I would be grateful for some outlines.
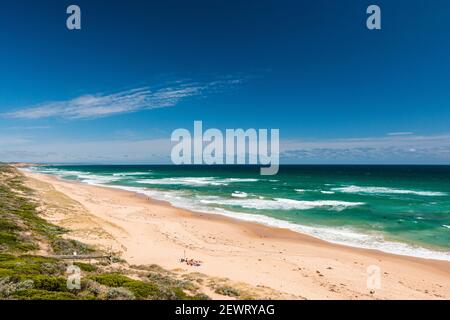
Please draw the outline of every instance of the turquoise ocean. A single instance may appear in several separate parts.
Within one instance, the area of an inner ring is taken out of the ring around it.
[[[293,230],[335,243],[358,247],[376,249],[391,253],[450,261],[450,166],[281,166],[278,174],[274,176],[261,176],[258,166],[203,166],[135,165],[112,166],[102,165],[51,165],[27,168],[31,171],[55,175],[63,179],[74,180],[89,184],[107,186],[144,194],[155,199],[166,201],[177,207],[213,214],[220,214],[235,218]]]

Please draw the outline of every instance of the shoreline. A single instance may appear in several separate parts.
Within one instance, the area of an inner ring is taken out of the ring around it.
[[[337,229],[330,229],[307,226],[296,224],[289,221],[279,219],[272,217],[250,213],[242,213],[223,210],[224,211],[205,210],[203,208],[198,210],[174,204],[167,200],[158,199],[152,194],[148,195],[145,191],[138,187],[130,187],[110,185],[92,184],[87,184],[89,185],[125,191],[145,197],[152,201],[160,203],[177,209],[184,210],[198,214],[206,214],[223,217],[232,221],[239,223],[245,223],[256,224],[271,228],[285,230],[331,244],[358,249],[368,250],[381,253],[427,260],[445,261],[450,262],[450,253],[445,252],[440,250],[417,246],[402,242],[397,242],[386,240],[379,241],[373,238],[380,246],[386,246],[390,245],[396,248],[389,250],[342,241],[332,240],[322,236],[313,234],[318,230],[332,233]],[[348,231],[357,236],[370,237],[372,236],[350,230]],[[409,252],[400,253],[398,248],[401,248]],[[411,251],[421,252],[419,254],[412,254]],[[84,184],[83,182],[73,181],[74,182]],[[150,193],[156,191],[149,189]],[[309,232],[304,229],[313,230]],[[159,193],[165,193],[158,190]]]
[[[331,244],[358,249],[369,250],[381,253],[427,260],[445,261],[450,262],[450,252],[443,251],[438,248],[425,247],[405,242],[386,240],[381,236],[369,235],[365,233],[347,229],[337,229],[322,227],[307,226],[268,216],[251,213],[242,213],[225,210],[209,210],[205,207],[197,209],[192,207],[192,205],[187,205],[172,203],[171,200],[161,199],[167,192],[149,188],[148,190],[140,187],[100,184],[102,183],[87,183],[75,180],[64,179],[57,175],[43,173],[30,171],[30,172],[44,175],[62,181],[84,185],[97,186],[97,187],[123,191],[138,195],[160,204],[202,215],[207,214],[226,218],[237,223],[246,223],[262,225],[271,228],[284,230],[288,230],[292,232]],[[363,238],[366,237],[365,242],[371,242],[371,245],[362,244],[357,241],[352,242],[348,239],[343,240],[339,240],[339,231]],[[35,165],[25,164],[16,167],[22,170]],[[335,240],[337,234],[337,240]]]
[[[174,269],[188,266],[180,264],[179,260],[187,252],[188,256],[204,262],[200,268],[188,267],[191,272],[201,272],[214,277],[226,277],[234,281],[247,283],[251,285],[268,287],[283,293],[310,299],[428,299],[450,298],[450,262],[391,254],[376,250],[353,247],[333,243],[293,231],[235,219],[225,216],[180,209],[167,202],[151,199],[133,192],[114,188],[96,186],[60,179],[56,177],[20,170],[30,180],[36,180],[50,185],[57,191],[78,202],[94,217],[103,220],[98,224],[114,239],[110,241],[92,241],[98,245],[107,243],[118,248],[124,259],[131,263],[138,264],[156,263],[162,266]],[[382,289],[371,290],[367,288],[367,266],[379,265],[382,275]],[[79,235],[80,240],[93,240]],[[147,251],[142,247],[146,245],[151,248]],[[76,229],[76,222],[71,227]]]

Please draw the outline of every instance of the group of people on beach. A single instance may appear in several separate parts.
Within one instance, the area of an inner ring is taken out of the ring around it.
[[[201,266],[202,261],[191,259],[183,258],[179,261],[182,263],[185,263],[190,266],[198,267]]]

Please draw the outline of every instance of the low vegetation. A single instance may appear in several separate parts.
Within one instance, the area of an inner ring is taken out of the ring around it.
[[[72,260],[64,260],[57,256],[64,255],[71,255],[75,252],[79,255],[96,253],[94,249],[77,241],[63,238],[65,230],[48,222],[39,216],[37,209],[37,204],[32,201],[32,191],[25,186],[21,175],[11,166],[0,164],[0,299],[67,300],[97,299],[102,300],[159,299],[183,300],[202,299],[209,299],[203,294],[199,293],[198,286],[187,280],[179,280],[169,272],[156,265],[145,267],[128,267],[119,259],[110,259],[89,263]],[[73,289],[67,284],[71,281],[67,271],[70,266],[78,268],[81,272],[81,280],[78,287]]]
[[[217,293],[225,296],[236,297],[240,296],[240,292],[237,290],[231,287],[227,286],[221,286],[217,288],[216,288],[215,292]]]

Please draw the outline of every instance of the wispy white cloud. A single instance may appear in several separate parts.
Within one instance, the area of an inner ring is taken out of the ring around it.
[[[8,136],[1,136],[0,139],[0,147],[9,146],[13,146],[22,145],[26,144],[30,142],[30,140],[22,137]]]
[[[450,164],[450,134],[442,134],[440,135],[397,135],[381,137],[351,138],[344,139],[296,140],[287,140],[280,143],[281,153],[281,157],[292,162],[336,163],[443,163]]]
[[[139,140],[121,139],[114,140],[76,141],[40,143],[36,142],[25,145],[10,145],[5,148],[0,144],[0,161],[11,162],[35,162],[58,163],[170,163],[171,142],[170,139],[143,139]]]
[[[412,135],[415,133],[413,132],[393,132],[386,134],[389,136],[397,136]]]
[[[7,128],[5,129],[9,130],[38,130],[49,129],[52,127],[48,126],[16,126]]]
[[[417,136],[395,136],[337,139],[303,140],[299,139],[285,140],[280,140],[280,154],[282,163],[355,163],[362,164],[366,163],[437,164],[450,164],[450,134],[443,134],[439,135]],[[23,141],[11,137],[2,142],[0,138],[0,161],[59,162],[71,163],[75,162],[110,163],[171,163],[170,156],[173,144],[170,140],[170,137],[158,139],[138,139],[124,135],[124,137],[110,140],[49,142]]]
[[[234,86],[242,82],[238,79],[227,79],[225,80],[218,80],[208,83],[188,82],[178,81],[165,87],[157,89],[151,89],[148,87],[142,87],[110,94],[96,94],[80,96],[70,100],[62,101],[46,102],[31,106],[24,107],[18,110],[4,114],[8,117],[22,119],[37,119],[55,117],[59,117],[69,119],[85,119],[103,117],[119,114],[134,112],[145,109],[154,109],[174,106],[187,97],[202,96],[212,92],[216,92],[226,87]]]
[[[400,148],[415,147],[428,147],[445,146],[450,147],[450,134],[442,134],[438,135],[423,135],[399,136],[377,137],[346,138],[336,139],[307,139],[303,140],[299,139],[289,140],[285,140],[284,147],[287,149],[294,149],[298,148],[302,149],[319,148],[335,148],[333,149],[364,147],[375,147],[379,148],[386,147],[396,147]]]

